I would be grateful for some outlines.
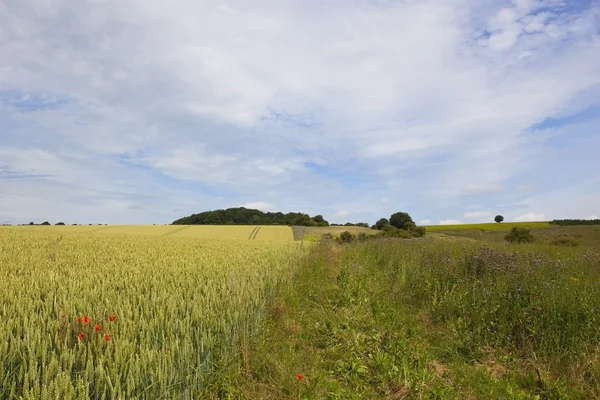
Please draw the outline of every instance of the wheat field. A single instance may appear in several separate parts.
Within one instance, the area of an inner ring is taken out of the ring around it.
[[[0,229],[0,395],[1,399],[142,398],[198,398],[215,395],[227,387],[227,379],[244,366],[247,345],[265,315],[265,310],[274,290],[291,264],[303,256],[306,247],[285,237],[283,229],[262,228],[256,236],[264,240],[247,240],[253,228],[233,227],[229,235],[219,229],[211,233],[229,238],[209,239],[205,229],[186,228],[171,235],[163,235],[181,227],[161,226],[157,227],[115,227],[115,234],[107,234],[113,227],[17,227]]]

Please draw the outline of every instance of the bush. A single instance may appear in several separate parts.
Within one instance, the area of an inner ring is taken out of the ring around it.
[[[383,237],[387,237],[402,238],[407,239],[412,238],[413,235],[408,231],[403,229],[399,229],[391,225],[388,225],[383,229],[382,234]]]
[[[511,243],[530,243],[534,241],[534,238],[529,229],[521,228],[517,227],[513,227],[510,232],[505,236],[505,240]]]
[[[348,231],[345,231],[341,233],[339,238],[340,242],[345,243],[349,243],[355,240],[356,239],[355,235]]]
[[[499,215],[495,216],[494,220],[496,223],[500,223],[504,221],[504,217],[502,215]]]
[[[51,224],[47,221],[46,221],[41,224],[42,225],[49,225]]]
[[[63,222],[59,222],[55,224],[58,226],[63,226],[66,224]]]
[[[426,232],[426,228],[422,226],[420,227],[416,227],[413,234],[417,237],[421,237],[425,236]]]

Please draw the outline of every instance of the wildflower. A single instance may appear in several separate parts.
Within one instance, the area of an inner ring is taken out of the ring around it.
[[[96,331],[99,332],[101,331],[101,326],[102,325],[98,324],[95,326]]]
[[[81,316],[78,316],[78,321],[80,324],[84,321],[83,320]]]
[[[83,332],[80,332],[78,335],[78,339],[81,340],[85,337],[83,336],[85,336]]]
[[[89,324],[90,323],[90,319],[89,316],[86,315],[84,318],[84,320],[85,324]]]
[[[297,380],[301,381],[303,380],[303,376],[301,374],[297,374],[296,376]]]
[[[110,341],[110,336],[107,334],[105,334],[104,337],[106,341]]]
[[[117,316],[115,315],[110,315],[109,318],[110,322],[113,322],[115,320]]]

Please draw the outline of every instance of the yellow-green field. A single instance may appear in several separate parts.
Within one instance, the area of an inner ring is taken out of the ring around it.
[[[540,228],[551,227],[552,225],[547,222],[510,222],[504,223],[493,223],[471,224],[446,225],[425,226],[428,232],[458,231],[507,231],[515,227],[530,229],[535,229]]]
[[[284,242],[293,240],[292,228],[285,226],[250,226],[198,225],[111,225],[109,226],[34,226],[2,227],[2,229],[8,230],[12,229],[21,230],[33,230],[51,232],[71,232],[110,235],[130,235],[183,237],[202,239],[263,240]]]
[[[50,399],[95,398],[118,399],[147,398],[205,398],[227,388],[229,376],[234,376],[247,362],[248,345],[265,313],[273,291],[293,263],[304,255],[307,247],[291,240],[291,230],[278,227],[261,228],[255,241],[247,239],[256,227],[229,227],[222,229],[207,227],[177,227],[169,226],[143,227],[82,226],[78,227],[0,227],[0,399]]]

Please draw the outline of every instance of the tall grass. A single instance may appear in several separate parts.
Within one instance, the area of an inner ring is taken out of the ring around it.
[[[394,273],[389,282],[398,290],[402,290],[407,300],[430,311],[435,320],[451,324],[468,351],[475,352],[483,346],[505,346],[524,354],[560,355],[596,346],[600,338],[600,256],[596,251],[577,251],[567,248],[557,252],[550,246],[500,246],[495,249],[478,244],[425,242],[396,242],[359,245],[348,249],[354,262],[372,263],[376,268],[387,268]]]

